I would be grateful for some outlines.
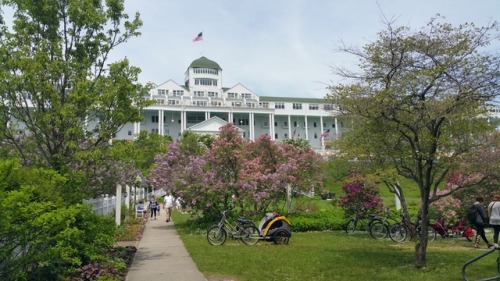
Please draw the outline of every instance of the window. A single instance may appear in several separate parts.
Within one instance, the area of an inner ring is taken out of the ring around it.
[[[219,101],[211,101],[211,106],[222,106],[222,103]]]
[[[248,93],[243,93],[241,94],[242,98],[249,99],[253,98],[252,97],[252,94]]]
[[[228,98],[238,98],[238,94],[237,93],[229,92],[228,94]]]
[[[165,102],[165,100],[163,99],[156,99],[156,104],[159,105],[163,105]]]
[[[278,139],[278,135],[279,134],[275,133],[275,139]]]
[[[317,127],[317,123],[315,122],[313,122],[313,127],[317,128],[315,127]]]
[[[151,133],[159,134],[159,129],[155,128],[151,130]]]
[[[294,127],[297,127],[298,123],[297,125],[297,121],[294,121]]]
[[[302,103],[293,103],[293,109],[296,110],[301,110],[302,108]]]
[[[288,139],[288,134],[286,132],[284,135],[285,140],[286,139]]]
[[[199,79],[195,79],[195,85],[213,86],[217,86],[217,80],[215,79],[197,78]]]
[[[270,127],[269,126],[268,122],[266,121],[263,122],[263,127],[266,128]]]
[[[277,102],[276,104],[275,102],[275,109],[285,109],[285,104],[281,102]]]
[[[151,121],[152,119],[152,123],[158,123],[159,121],[159,116],[157,115],[153,115]]]
[[[241,107],[241,102],[233,102],[230,104],[234,107]]]
[[[216,92],[208,92],[208,96],[211,97],[218,97],[218,93]]]
[[[288,128],[288,123],[286,120],[283,125],[283,128]]]
[[[255,107],[255,103],[246,103],[246,107],[254,108]]]
[[[198,74],[207,74],[218,75],[218,71],[217,69],[203,68],[194,68],[193,71],[193,73]]]
[[[333,104],[324,104],[323,107],[324,110],[332,110],[334,109]]]
[[[173,96],[182,96],[184,95],[184,91],[182,90],[173,90]]]
[[[204,97],[205,95],[203,91],[194,91],[194,96],[199,97]]]
[[[157,94],[160,95],[166,95],[168,94],[168,90],[164,89],[157,89]]]
[[[319,105],[317,104],[309,104],[309,110],[319,110]]]
[[[207,101],[194,101],[194,105],[197,106],[207,106]]]
[[[179,100],[168,100],[168,105],[178,105],[179,104]]]
[[[269,103],[267,102],[260,102],[259,104],[261,108],[269,108]]]
[[[278,126],[278,122],[274,122],[274,125],[275,127]]]
[[[128,130],[128,135],[131,136],[132,135],[132,131],[130,130]]]
[[[314,139],[317,139],[317,133],[315,131],[314,135]]]

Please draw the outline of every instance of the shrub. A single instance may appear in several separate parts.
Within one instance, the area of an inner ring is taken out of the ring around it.
[[[291,223],[292,231],[300,232],[311,231],[336,230],[342,229],[345,222],[343,210],[339,208],[330,208],[328,209],[322,209],[317,211],[313,213],[307,213],[295,214],[288,217]]]

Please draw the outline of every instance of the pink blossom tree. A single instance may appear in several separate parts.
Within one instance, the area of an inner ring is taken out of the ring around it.
[[[242,211],[253,214],[260,213],[285,197],[287,185],[312,187],[321,185],[321,181],[319,176],[321,159],[310,149],[302,149],[286,144],[277,144],[267,136],[262,136],[256,141],[250,142],[242,138],[237,129],[232,123],[221,127],[219,137],[212,141],[209,149],[201,155],[194,154],[187,149],[183,149],[182,141],[172,144],[166,154],[157,157],[156,161],[157,165],[152,172],[151,183],[157,186],[164,187],[181,194],[194,210],[203,210],[206,215],[215,214],[232,207],[232,195],[236,196],[238,205]]]

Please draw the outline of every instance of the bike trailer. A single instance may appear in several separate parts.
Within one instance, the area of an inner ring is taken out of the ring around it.
[[[262,238],[268,241],[272,241],[276,244],[287,244],[291,235],[291,231],[290,222],[285,216],[281,216],[276,212],[271,212],[265,214],[265,215],[260,222],[258,227]]]

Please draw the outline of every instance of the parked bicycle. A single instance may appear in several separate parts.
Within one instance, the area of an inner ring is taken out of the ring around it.
[[[395,220],[390,218],[391,212],[389,208],[384,209],[384,216],[375,216],[375,217],[371,222],[369,230],[371,236],[375,239],[383,239],[389,236],[389,229],[391,225],[395,222]]]
[[[261,239],[259,230],[252,221],[248,220],[244,217],[237,218],[235,222],[230,222],[227,218],[231,210],[227,210],[222,212],[222,217],[219,222],[208,227],[207,232],[207,238],[208,242],[212,245],[220,245],[224,244],[226,240],[228,235],[234,239],[239,239],[243,242],[248,245],[254,245]]]
[[[362,217],[357,213],[355,213],[351,219],[346,223],[345,230],[348,233],[353,233],[357,230],[362,231],[369,231],[370,228],[372,223],[376,216],[373,214],[369,214],[366,218],[366,216]]]
[[[403,242],[412,237],[412,229],[414,229],[417,237],[420,237],[421,233],[421,218],[418,219],[416,224],[407,219],[401,214],[402,220],[389,227],[389,235],[391,239],[395,242]],[[428,231],[428,240],[433,242],[436,238],[436,232],[433,227],[429,224]]]

